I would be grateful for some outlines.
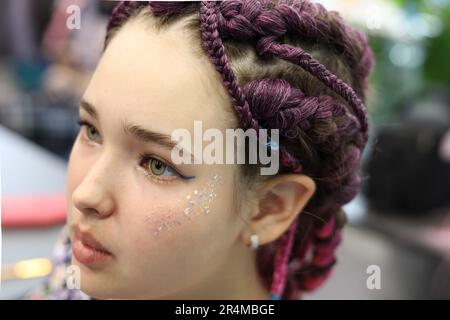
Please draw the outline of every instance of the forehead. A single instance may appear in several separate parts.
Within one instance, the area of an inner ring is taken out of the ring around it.
[[[135,19],[125,24],[119,32],[115,34],[101,58],[85,94],[85,98],[99,108],[101,113],[107,109],[110,115],[126,116],[127,120],[143,123],[151,122],[153,129],[158,129],[158,124],[167,133],[168,128],[193,128],[193,120],[203,120],[205,127],[225,128],[230,120],[232,113],[232,105],[219,76],[205,54],[195,54],[195,44],[187,31],[176,25],[165,30],[157,32],[141,20]]]

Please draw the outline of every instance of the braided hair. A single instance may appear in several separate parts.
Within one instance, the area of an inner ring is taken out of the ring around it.
[[[271,292],[274,299],[298,299],[302,292],[317,289],[329,275],[335,262],[335,251],[341,240],[341,229],[346,216],[341,207],[352,200],[359,191],[360,179],[358,172],[360,157],[368,139],[368,119],[364,102],[368,85],[368,79],[374,60],[366,35],[346,25],[338,13],[306,0],[229,0],[225,1],[182,2],[123,1],[115,7],[108,23],[105,48],[114,34],[126,21],[144,11],[163,27],[178,19],[190,17],[190,27],[198,36],[199,42],[220,76],[229,94],[241,129],[280,129],[280,169],[278,173],[303,173],[313,178],[317,186],[315,193],[302,212],[279,239],[264,245],[257,252],[258,270],[266,286]],[[244,166],[242,172],[252,182],[258,177],[255,169],[250,166]]]

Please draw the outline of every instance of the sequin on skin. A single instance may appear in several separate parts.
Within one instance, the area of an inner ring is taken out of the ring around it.
[[[173,214],[167,214],[167,215],[160,217],[157,221],[156,225],[157,225],[154,229],[152,233],[155,236],[164,231],[169,231],[174,227],[178,225],[181,225],[181,222],[177,216]],[[154,218],[150,216],[145,219],[146,222],[153,222]]]
[[[210,205],[217,195],[215,191],[217,184],[222,181],[221,177],[217,174],[212,177],[212,181],[208,182],[204,188],[200,190],[196,189],[190,194],[186,196],[187,204],[180,214],[169,214],[162,217],[155,223],[156,227],[152,231],[152,236],[158,236],[162,232],[169,231],[176,226],[182,225],[182,221],[191,220],[194,215],[198,216],[202,214],[207,215],[211,213]],[[152,217],[147,217],[146,222],[150,221]],[[196,210],[198,206],[198,210]]]
[[[216,184],[221,181],[221,177],[216,174],[203,190],[199,191],[194,189],[194,196],[188,195],[189,202],[187,208],[184,209],[184,215],[190,218],[192,214],[193,208],[195,204],[199,205],[200,209],[196,214],[197,216],[203,214],[207,215],[211,212],[210,205],[214,199],[217,195],[215,191]]]

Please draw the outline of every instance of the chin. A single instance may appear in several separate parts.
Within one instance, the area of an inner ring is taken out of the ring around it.
[[[94,299],[101,300],[106,300],[123,299],[125,300],[140,299],[135,292],[130,292],[133,288],[128,285],[122,285],[118,283],[109,281],[111,279],[104,279],[89,277],[85,277],[81,282],[80,290],[90,297]]]
[[[82,280],[80,290],[90,297],[94,299],[100,300],[115,299],[119,299],[120,297],[119,298],[116,291],[112,288],[108,288],[104,286],[104,282],[100,283],[96,281]]]

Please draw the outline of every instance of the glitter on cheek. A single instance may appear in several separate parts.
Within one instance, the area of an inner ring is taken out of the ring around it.
[[[219,175],[215,174],[212,179],[212,181],[208,182],[205,187],[201,190],[194,190],[192,195],[189,195],[185,198],[189,201],[186,207],[183,211],[184,216],[190,220],[193,215],[194,211],[194,207],[199,207],[199,210],[195,210],[196,214],[194,215],[198,216],[202,214],[206,215],[211,213],[210,205],[214,199],[217,195],[215,191],[217,184],[223,181]]]
[[[146,217],[145,221],[146,223],[150,223],[152,226],[152,235],[156,236],[160,234],[161,232],[168,231],[172,230],[175,226],[181,225],[181,222],[178,215],[171,212],[172,213],[166,213],[159,217],[149,216]]]
[[[210,206],[217,195],[215,191],[218,184],[222,182],[222,179],[219,175],[215,174],[210,182],[209,182],[200,190],[196,189],[190,194],[186,196],[187,205],[182,211],[181,213],[178,212],[166,214],[158,218],[151,216],[146,217],[146,222],[151,222],[153,226],[152,235],[157,236],[162,232],[169,231],[178,226],[182,225],[184,221],[191,220],[194,216],[198,216],[202,214],[208,215],[212,212]]]

